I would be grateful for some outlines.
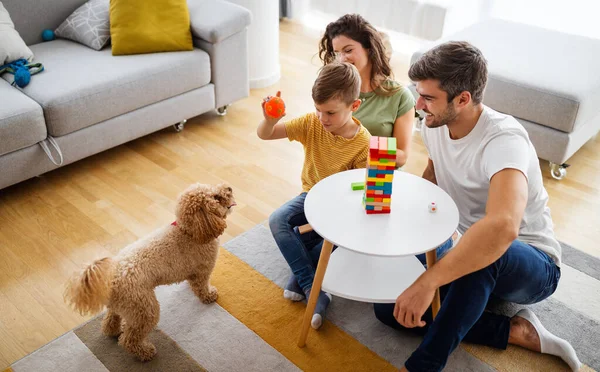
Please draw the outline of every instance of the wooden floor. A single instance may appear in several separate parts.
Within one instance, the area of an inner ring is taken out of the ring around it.
[[[93,259],[112,254],[158,227],[173,221],[174,200],[180,191],[192,182],[215,183],[225,181],[233,185],[238,204],[223,238],[224,242],[266,220],[271,212],[300,191],[300,173],[303,159],[301,145],[286,140],[267,142],[258,139],[255,130],[261,117],[260,102],[262,97],[280,90],[287,105],[288,118],[313,110],[310,91],[319,63],[316,53],[319,34],[294,23],[283,22],[280,34],[281,81],[268,89],[252,91],[250,97],[235,103],[224,118],[211,113],[189,120],[182,134],[167,129],[0,191],[0,370],[86,320],[66,307],[62,298],[62,289],[66,280],[80,265]],[[588,142],[571,160],[568,177],[560,182],[549,178],[546,162],[542,162],[556,232],[559,239],[600,258],[600,137]],[[426,164],[426,152],[417,134],[406,170],[419,175]],[[407,66],[394,57],[393,64],[397,79],[406,82]]]

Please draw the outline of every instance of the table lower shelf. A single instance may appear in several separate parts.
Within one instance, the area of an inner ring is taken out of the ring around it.
[[[331,255],[322,286],[322,290],[337,296],[363,302],[376,303],[395,303],[397,297],[417,279],[425,270],[420,261],[414,256],[393,257],[377,256],[362,254],[339,247]]]

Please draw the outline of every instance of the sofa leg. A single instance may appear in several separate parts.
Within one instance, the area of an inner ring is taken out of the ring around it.
[[[181,132],[184,128],[185,125],[187,121],[186,118],[179,123],[173,125],[174,128],[176,132]]]
[[[566,168],[570,165],[565,163],[561,164],[557,164],[552,162],[549,162],[551,175],[554,179],[561,180],[566,176],[567,172]]]
[[[222,116],[226,115],[227,111],[227,105],[220,107],[216,109],[218,115]]]

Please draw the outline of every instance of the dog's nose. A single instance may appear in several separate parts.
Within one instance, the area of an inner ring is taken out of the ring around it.
[[[230,193],[231,192],[233,191],[231,187],[227,187],[227,189]]]

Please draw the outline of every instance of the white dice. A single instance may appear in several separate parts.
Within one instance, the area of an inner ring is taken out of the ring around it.
[[[435,202],[431,202],[429,205],[429,212],[431,213],[435,213],[437,210],[437,206]]]

